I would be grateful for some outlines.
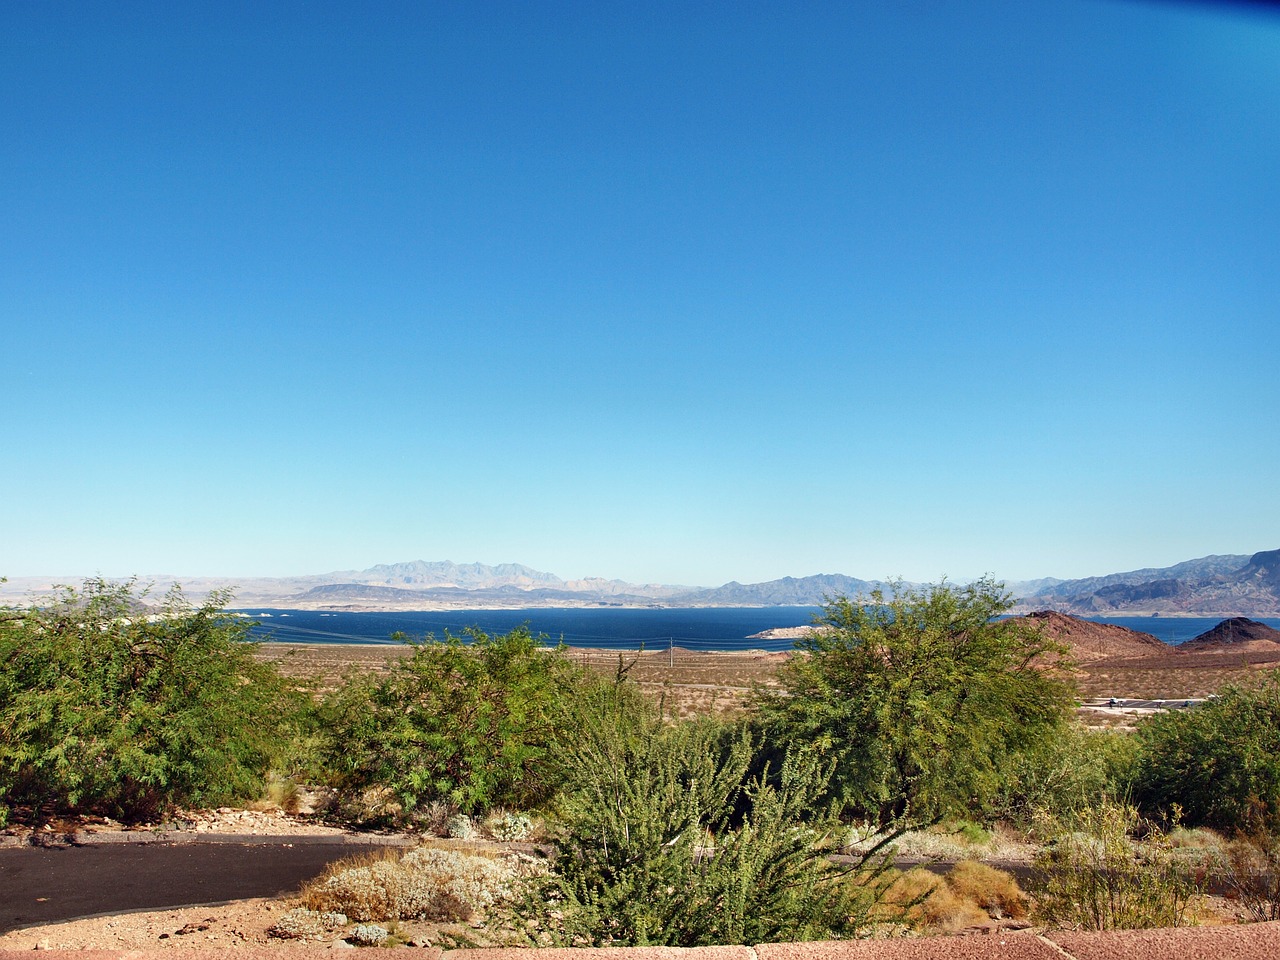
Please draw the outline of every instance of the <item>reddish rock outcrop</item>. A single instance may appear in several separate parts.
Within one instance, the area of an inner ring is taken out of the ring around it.
[[[1138,657],[1170,653],[1177,650],[1152,635],[1113,624],[1098,623],[1054,611],[1044,610],[1013,618],[1011,622],[1021,621],[1031,624],[1045,636],[1068,647],[1069,656],[1076,661],[1095,660],[1116,657]]]
[[[1186,652],[1210,651],[1214,652],[1235,651],[1262,652],[1280,652],[1280,631],[1260,622],[1241,616],[1224,620],[1211,629],[1184,643],[1179,648]]]

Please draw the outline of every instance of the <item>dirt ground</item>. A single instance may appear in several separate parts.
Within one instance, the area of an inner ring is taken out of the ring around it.
[[[345,932],[334,930],[313,938],[287,939],[272,936],[271,929],[295,903],[263,898],[217,904],[85,918],[62,923],[22,928],[0,935],[0,950],[164,949],[229,948],[270,945],[282,948],[328,946],[338,949],[353,946],[342,939]],[[477,925],[421,922],[382,925],[392,930],[396,943],[409,946],[494,946],[497,941]]]
[[[708,653],[678,648],[644,652],[578,648],[569,648],[569,658],[608,677],[614,675],[621,665],[628,670],[628,676],[672,717],[683,717],[708,712],[731,713],[740,710],[754,685],[775,685],[778,665],[785,663],[791,654],[756,650]],[[272,643],[260,645],[257,656],[277,663],[284,674],[317,683],[321,689],[332,689],[348,672],[386,672],[395,661],[408,655],[412,648],[406,645],[344,644],[296,644]]]
[[[279,900],[257,899],[226,904],[96,917],[55,924],[22,928],[0,935],[0,950],[115,948],[119,949],[220,947],[287,942],[272,940],[267,932],[284,911]]]

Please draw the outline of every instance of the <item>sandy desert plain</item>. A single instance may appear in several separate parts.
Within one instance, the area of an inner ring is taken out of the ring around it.
[[[1104,638],[1102,649],[1082,649],[1073,644],[1082,720],[1111,726],[1108,716],[1118,711],[1102,705],[1111,698],[1181,701],[1206,697],[1229,683],[1245,683],[1267,671],[1280,668],[1280,643],[1272,649],[1213,649],[1191,652],[1172,647],[1141,654],[1107,655]],[[576,662],[610,676],[623,664],[630,666],[628,675],[656,702],[661,702],[669,716],[684,717],[710,712],[734,714],[742,709],[753,687],[776,685],[778,668],[794,654],[762,651],[705,652],[676,648],[672,650],[624,651],[593,648],[569,648],[569,656]],[[386,671],[393,662],[412,651],[408,645],[263,643],[256,654],[262,659],[276,661],[286,675],[313,679],[323,686],[332,685],[350,671]]]

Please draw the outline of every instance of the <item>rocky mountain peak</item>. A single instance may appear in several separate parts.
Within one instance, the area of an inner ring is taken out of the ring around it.
[[[1181,649],[1189,651],[1230,648],[1234,650],[1253,649],[1273,649],[1280,648],[1280,631],[1252,619],[1241,617],[1234,617],[1222,621],[1214,627],[1181,645]]]

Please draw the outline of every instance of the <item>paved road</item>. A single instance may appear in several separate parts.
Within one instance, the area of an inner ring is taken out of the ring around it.
[[[263,843],[110,844],[45,848],[31,847],[0,849],[0,932],[24,926],[56,922],[84,916],[270,896],[296,891],[303,882],[318,875],[329,862],[384,847],[377,845],[323,842],[293,838]]]

